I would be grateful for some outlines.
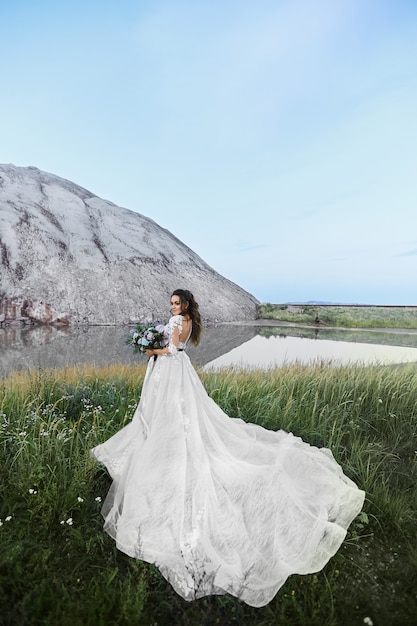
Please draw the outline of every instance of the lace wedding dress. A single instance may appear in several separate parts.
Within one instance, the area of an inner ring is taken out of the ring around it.
[[[282,431],[271,431],[226,415],[208,395],[185,351],[186,343],[179,344],[178,349],[170,343],[171,354],[149,360],[140,400],[131,422],[107,441],[91,450],[92,455],[108,469],[113,481],[102,510],[105,530],[115,539],[118,549],[130,556],[155,564],[177,592],[187,601],[213,594],[232,594],[252,606],[259,607],[268,603],[290,575],[318,572],[337,551],[345,537],[347,528],[363,506],[364,494],[343,472],[328,449],[311,446],[292,434]],[[173,316],[167,326],[171,335],[175,324],[181,329],[182,316]]]

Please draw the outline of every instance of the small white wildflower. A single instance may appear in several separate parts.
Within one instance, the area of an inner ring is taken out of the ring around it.
[[[82,497],[78,497],[77,499],[79,503],[85,502],[84,501],[84,499]]]
[[[33,495],[37,494],[37,490],[36,490],[32,488],[30,488],[29,491],[29,493]]]
[[[366,624],[368,626],[373,626],[373,622],[371,618],[369,617],[365,617],[363,620],[364,624]]]
[[[6,517],[5,520],[7,522],[11,521],[12,517],[11,515],[10,515]]]
[[[97,502],[101,502],[102,500],[103,499],[99,496],[95,498],[96,503]]]
[[[65,520],[61,520],[60,523],[60,525],[64,525],[65,524]]]
[[[21,431],[20,433],[19,431],[19,436],[26,436],[27,432],[25,431]]]
[[[378,399],[378,401],[381,405],[383,401],[382,400],[382,399]]]
[[[71,525],[73,525],[73,520],[71,517],[66,520],[66,524]]]

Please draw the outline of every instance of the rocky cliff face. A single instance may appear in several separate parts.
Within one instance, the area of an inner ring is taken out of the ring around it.
[[[145,216],[115,205],[66,180],[31,167],[24,168],[0,164],[0,323],[124,324],[153,319],[166,320],[169,315],[169,297],[174,288],[191,289],[200,305],[202,316],[205,320],[234,321],[256,318],[258,303],[254,297],[216,272],[196,254],[173,235]]]

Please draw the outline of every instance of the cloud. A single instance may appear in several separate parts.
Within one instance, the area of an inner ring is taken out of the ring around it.
[[[413,249],[393,256],[399,257],[402,257],[417,256],[417,249]]]
[[[254,250],[264,249],[268,247],[266,244],[262,243],[258,243],[246,240],[247,241],[240,241],[236,243],[236,248],[237,248],[239,252],[246,252]]]

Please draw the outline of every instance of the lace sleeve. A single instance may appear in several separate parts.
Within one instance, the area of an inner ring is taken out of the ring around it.
[[[174,332],[178,339],[182,331],[182,319],[183,319],[181,315],[177,315],[171,317],[168,324],[169,328],[169,339],[168,350],[171,355],[177,352],[177,346],[173,344]]]

